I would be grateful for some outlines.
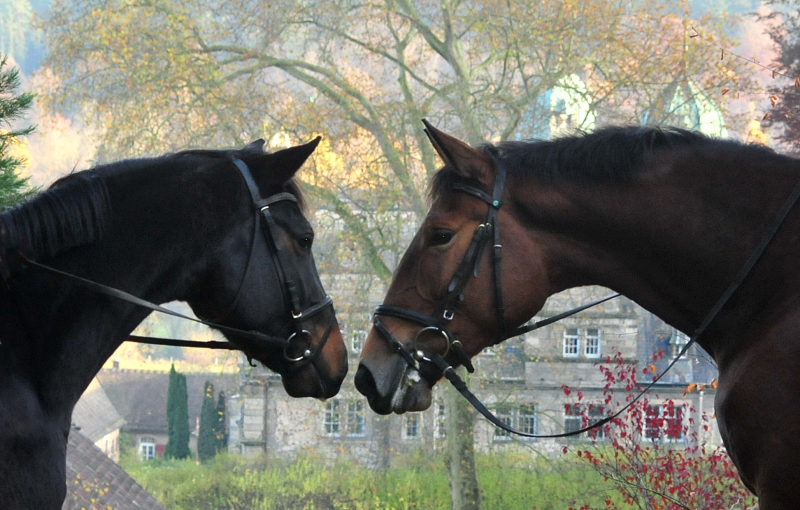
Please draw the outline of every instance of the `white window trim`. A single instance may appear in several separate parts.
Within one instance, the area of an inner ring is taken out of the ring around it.
[[[342,430],[341,407],[341,399],[330,399],[325,404],[323,410],[323,418],[322,422],[324,435],[331,438],[341,437]]]
[[[335,398],[326,401],[323,408],[322,427],[324,436],[332,438],[361,438],[366,436],[366,406],[363,400],[350,400],[339,398]],[[337,430],[329,430],[334,428]]]
[[[144,437],[140,437],[139,442],[139,455],[142,460],[148,460],[155,459],[156,456],[155,451],[156,444],[155,442],[155,438],[146,436]]]
[[[591,358],[599,358],[601,354],[602,348],[602,330],[599,328],[586,328],[585,333],[584,350],[583,352],[586,357]],[[596,338],[597,342],[597,353],[592,353],[588,352],[590,345],[589,338]],[[595,330],[597,334],[590,337],[589,332],[591,330]]]
[[[562,348],[562,353],[565,358],[578,358],[581,352],[580,345],[580,334],[581,332],[579,328],[566,328],[563,333]],[[568,352],[568,339],[575,341],[574,352]],[[567,333],[570,331],[575,331],[574,335]]]

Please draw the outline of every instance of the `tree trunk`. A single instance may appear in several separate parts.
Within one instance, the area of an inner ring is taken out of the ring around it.
[[[447,427],[447,450],[446,461],[448,472],[448,479],[451,495],[451,510],[481,510],[481,494],[478,482],[475,464],[474,433],[475,413],[469,404],[454,387],[448,385],[446,392]],[[466,372],[463,367],[458,369],[459,375],[467,381]]]

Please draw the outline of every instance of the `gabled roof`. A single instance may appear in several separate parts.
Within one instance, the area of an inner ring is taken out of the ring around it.
[[[111,402],[100,384],[95,377],[76,405],[72,415],[72,423],[80,429],[81,434],[96,442],[111,432],[122,427],[124,420]]]
[[[136,482],[117,464],[108,457],[89,439],[73,428],[70,432],[67,448],[66,468],[67,474],[67,495],[61,510],[78,510],[84,508],[112,508],[116,510],[167,510],[155,498]]]
[[[165,372],[155,372],[135,370],[104,369],[99,372],[97,377],[109,399],[125,420],[125,430],[142,430],[167,433],[167,421],[166,406],[169,382],[169,374]],[[228,397],[239,390],[239,375],[233,374],[186,373],[190,426],[193,427],[201,412],[205,381],[210,381],[214,386],[215,397],[223,390]]]

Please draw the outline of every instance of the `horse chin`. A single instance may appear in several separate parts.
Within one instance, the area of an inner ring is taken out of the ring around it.
[[[409,368],[405,373],[393,396],[391,404],[392,411],[398,414],[409,412],[424,411],[430,407],[432,400],[432,389],[429,385],[416,369]]]
[[[330,379],[321,376],[313,364],[309,365],[298,371],[290,375],[285,375],[281,378],[284,388],[288,395],[294,398],[300,398],[309,397],[324,400],[333,397],[339,392],[343,378]]]

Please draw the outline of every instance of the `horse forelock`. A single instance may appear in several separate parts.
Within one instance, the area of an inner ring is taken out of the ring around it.
[[[609,126],[593,132],[561,137],[550,140],[507,141],[484,145],[479,148],[504,165],[509,175],[534,178],[543,182],[554,182],[560,180],[589,183],[619,183],[628,181],[636,176],[646,165],[650,157],[658,151],[685,148],[721,148],[742,150],[742,156],[758,157],[775,152],[765,146],[709,137],[701,133],[680,128],[647,126]],[[429,197],[434,200],[455,183],[464,181],[452,166],[446,165],[434,177],[429,188]]]
[[[0,213],[0,241],[3,247],[31,251],[33,256],[43,256],[52,257],[71,248],[95,242],[101,238],[110,218],[111,210],[108,192],[101,176],[93,169],[68,175],[58,180],[49,188],[27,201]]]

